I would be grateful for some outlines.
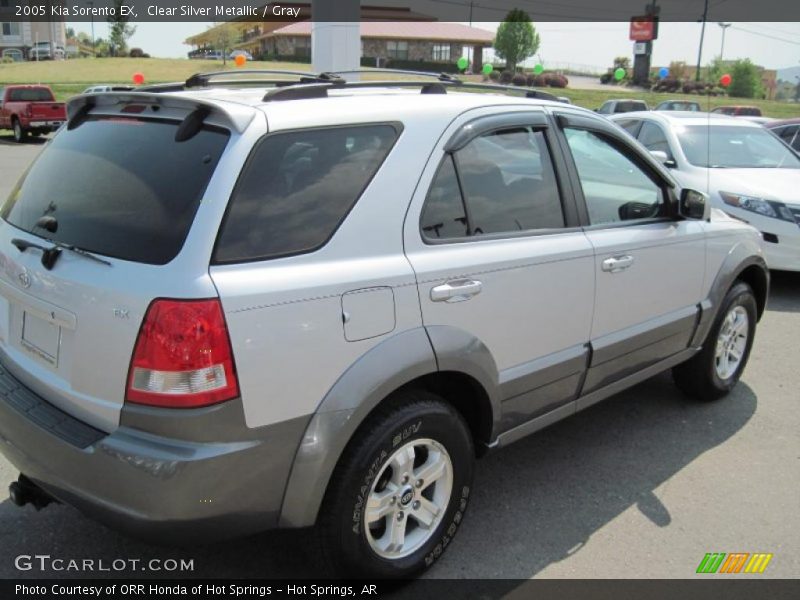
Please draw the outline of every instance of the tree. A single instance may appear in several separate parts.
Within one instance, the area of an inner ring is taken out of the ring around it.
[[[763,93],[763,88],[758,68],[748,58],[734,62],[730,70],[730,74],[732,79],[728,92],[731,97],[748,98],[760,97]]]
[[[76,33],[73,27],[67,27],[65,33],[66,39],[75,39],[76,37]]]
[[[129,24],[130,17],[121,15],[122,11],[123,0],[115,0],[115,16],[110,16],[106,19],[109,24],[109,43],[112,55],[126,56],[127,52],[127,40],[135,34],[136,27]]]
[[[513,9],[507,15],[505,19],[498,28],[494,42],[494,48],[497,55],[506,61],[506,65],[508,69],[516,70],[517,64],[536,54],[540,45],[540,38],[533,25],[527,13],[518,9]]]
[[[230,47],[235,41],[235,36],[236,32],[232,24],[227,22],[223,22],[212,27],[213,36],[215,47],[214,49],[222,53],[224,67],[227,63],[227,57],[230,51]]]

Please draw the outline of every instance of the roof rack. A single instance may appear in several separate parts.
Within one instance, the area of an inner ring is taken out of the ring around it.
[[[266,102],[318,98],[328,97],[328,90],[347,89],[384,88],[420,88],[422,94],[446,94],[448,89],[461,90],[490,91],[508,93],[524,94],[525,97],[552,101],[559,101],[557,97],[550,93],[523,87],[466,82],[455,78],[439,79],[435,82],[411,80],[389,80],[351,81],[339,80],[327,82],[317,81],[310,84],[302,83],[281,87],[268,91],[262,99]]]
[[[328,97],[328,90],[335,89],[385,88],[420,88],[421,94],[446,94],[448,89],[486,91],[521,94],[528,98],[559,101],[554,94],[525,87],[464,81],[450,74],[407,70],[383,69],[368,69],[348,70],[318,73],[302,71],[258,69],[232,71],[228,70],[194,74],[184,82],[179,82],[141,86],[137,91],[155,93],[181,91],[192,88],[219,86],[270,86],[274,88],[268,91],[263,99],[267,102]],[[412,79],[347,81],[343,75],[365,75],[386,74],[412,76],[429,80]],[[260,78],[259,76],[283,75],[283,78]]]

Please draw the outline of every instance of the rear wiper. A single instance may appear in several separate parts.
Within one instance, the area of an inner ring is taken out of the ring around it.
[[[49,239],[47,240],[53,244],[53,247],[49,248],[18,238],[11,239],[11,243],[20,251],[23,252],[31,247],[42,251],[42,265],[48,270],[52,269],[61,253],[62,249],[67,250],[91,260],[112,267],[112,263],[76,246]]]

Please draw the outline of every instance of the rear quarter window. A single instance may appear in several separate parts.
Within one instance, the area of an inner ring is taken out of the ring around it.
[[[319,249],[329,240],[362,194],[389,154],[399,134],[400,126],[395,124],[378,124],[293,131],[268,135],[254,149],[244,168],[231,199],[218,237],[214,258],[215,264],[222,264],[262,260],[310,252]]]

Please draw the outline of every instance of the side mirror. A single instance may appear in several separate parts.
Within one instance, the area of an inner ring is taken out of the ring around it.
[[[669,158],[666,152],[659,150],[651,150],[650,153],[652,157],[653,157],[664,165],[669,168],[673,168],[676,166],[676,162],[672,159]]]
[[[680,196],[678,209],[678,213],[683,217],[687,219],[698,220],[708,220],[710,216],[711,207],[709,195],[692,189],[683,189]]]

